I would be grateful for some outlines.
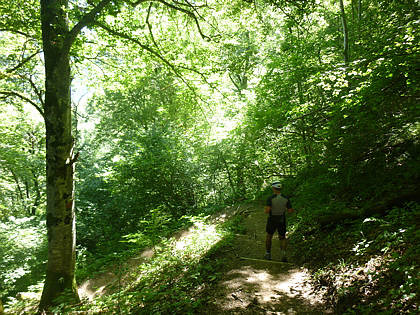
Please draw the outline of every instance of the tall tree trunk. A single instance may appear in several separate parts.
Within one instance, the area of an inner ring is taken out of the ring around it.
[[[38,179],[34,171],[32,170],[33,179],[34,187],[36,195],[35,200],[32,206],[31,213],[31,215],[35,215],[36,214],[36,210],[40,203],[41,197],[41,193],[39,185]]]
[[[232,190],[235,196],[237,195],[236,189],[234,184],[233,181],[232,176],[230,171],[229,166],[226,160],[220,152],[220,158],[221,158],[226,170],[228,176],[228,180]]]
[[[17,189],[18,195],[19,196],[22,203],[23,208],[26,213],[26,205],[23,194],[22,190],[20,186],[19,179],[16,173],[10,168],[11,169],[9,169],[15,181]],[[18,198],[15,199],[18,200]]]
[[[339,0],[340,5],[341,17],[342,24],[343,30],[343,49],[344,61],[346,65],[349,61],[349,47],[348,30],[346,17],[345,13],[343,0]]]
[[[45,104],[44,112],[46,131],[47,208],[48,254],[47,273],[39,308],[43,310],[54,304],[54,300],[65,293],[72,300],[79,300],[75,278],[75,223],[74,200],[74,183],[73,179],[74,169],[73,142],[71,131],[71,106],[70,89],[71,81],[69,51],[70,45],[65,41],[69,31],[67,22],[66,9],[68,4],[68,0],[41,0],[41,19],[42,35],[45,63]]]
[[[358,40],[360,40],[361,30],[362,14],[362,0],[359,0],[358,3],[358,10],[357,8],[358,14],[358,22],[357,26],[358,30]]]
[[[25,201],[25,209],[27,208],[27,212],[30,217],[31,214],[31,210],[29,206],[30,194],[30,191],[28,179],[27,181],[26,179],[24,183],[25,187],[26,198]],[[27,204],[28,206],[29,207],[26,207]]]

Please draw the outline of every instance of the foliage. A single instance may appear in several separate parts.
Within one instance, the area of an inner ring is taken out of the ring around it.
[[[415,108],[414,96],[419,92],[416,86],[411,83],[417,80],[413,72],[417,48],[413,41],[418,36],[411,26],[414,22],[412,12],[406,11],[405,22],[393,19],[391,23],[369,31],[369,37],[379,35],[383,41],[383,29],[394,33],[386,34],[395,40],[395,45],[386,47],[386,54],[380,45],[371,41],[365,43],[371,50],[345,67],[328,59],[334,55],[322,51],[330,46],[316,47],[315,42],[326,43],[322,39],[333,22],[329,15],[334,8],[323,7],[321,11],[308,12],[306,19],[315,32],[304,31],[292,20],[284,25],[285,38],[279,54],[269,56],[271,71],[262,80],[256,106],[250,107],[249,116],[251,128],[261,134],[258,145],[267,147],[267,141],[278,158],[272,162],[284,169],[290,168],[304,178],[321,176],[332,184],[332,193],[341,195],[343,199],[348,199],[357,192],[365,200],[376,193],[378,197],[391,192],[387,187],[383,186],[384,191],[372,191],[379,181],[398,185],[398,177],[405,183],[407,178],[406,168],[414,172],[413,180],[418,177],[417,142],[417,122],[418,112]],[[373,6],[365,10],[364,14],[388,14],[389,7]],[[316,16],[327,28],[323,28],[310,18]],[[392,8],[404,11],[408,8],[402,6]],[[298,41],[296,36],[303,36],[304,41]],[[395,22],[402,27],[394,28]],[[289,50],[298,44],[298,49]],[[394,16],[402,13],[397,11]]]
[[[17,218],[10,216],[5,223],[0,223],[0,255],[2,259],[0,263],[0,279],[2,284],[0,293],[2,297],[14,296],[19,292],[25,291],[29,286],[43,279],[43,271],[45,267],[47,249],[45,227],[44,229],[45,222],[35,217],[25,218]]]
[[[236,217],[228,223],[218,224],[209,219],[209,216],[189,217],[192,224],[185,236],[178,239],[173,237],[161,238],[160,242],[155,243],[155,255],[149,260],[140,265],[137,270],[128,270],[134,273],[131,278],[138,279],[136,283],[131,283],[126,287],[122,287],[114,294],[97,301],[93,304],[87,304],[76,310],[88,311],[92,313],[109,312],[116,312],[145,314],[154,313],[158,314],[171,313],[193,313],[207,298],[202,294],[205,288],[221,277],[217,270],[224,262],[219,260],[215,261],[211,258],[213,253],[228,245],[234,233],[242,228],[240,224],[241,219]],[[55,310],[60,313],[70,311],[64,304]],[[126,239],[138,240],[145,236],[131,235]],[[123,275],[129,271],[122,271]]]
[[[395,208],[383,217],[372,217],[345,222],[328,230],[323,230],[318,226],[313,224],[313,217],[319,213],[315,214],[305,211],[296,225],[290,240],[294,245],[292,249],[295,259],[304,263],[313,273],[313,280],[318,290],[324,293],[324,297],[339,312],[345,314],[357,314],[396,313],[407,314],[415,312],[419,274],[418,246],[419,238],[413,218],[419,218],[419,205],[415,203],[409,203],[403,208]]]
[[[1,170],[0,177],[0,198],[1,202],[0,211],[0,218],[6,218],[9,216],[15,216],[17,217],[35,215],[37,213],[42,213],[42,208],[45,202],[42,192],[45,181],[44,171],[45,165],[44,159],[45,153],[44,145],[45,139],[42,135],[42,126],[34,119],[30,119],[23,108],[17,109],[9,105],[0,108],[0,113],[4,114],[8,113],[7,119],[3,120],[0,126],[0,135],[2,140],[0,144],[0,166]]]
[[[404,312],[413,299],[414,273],[409,260],[416,250],[408,238],[416,238],[409,220],[417,216],[415,208],[390,211],[418,198],[419,160],[418,57],[419,53],[418,4],[414,1],[344,1],[343,13],[337,1],[259,1],[207,2],[167,1],[191,9],[197,20],[182,10],[171,10],[162,2],[141,2],[136,8],[116,0],[76,39],[71,51],[73,73],[76,77],[73,94],[87,93],[88,103],[74,104],[75,140],[80,157],[76,165],[76,192],[78,276],[83,279],[146,246],[159,247],[172,232],[193,223],[187,219],[200,213],[207,215],[227,204],[260,196],[270,180],[284,181],[284,191],[300,214],[293,228],[302,262],[312,259],[319,262],[316,281],[334,282],[333,302],[347,307],[347,301],[360,295],[359,289],[371,290],[364,283],[340,279],[352,270],[348,257],[360,259],[358,267],[367,265],[374,252],[381,256],[381,270],[372,283],[397,286],[390,294],[378,292],[383,298],[382,304]],[[20,247],[15,245],[13,227],[26,231],[26,224],[37,226],[40,219],[30,218],[27,224],[22,218],[31,215],[43,216],[45,204],[45,139],[39,114],[42,110],[44,73],[40,47],[39,2],[0,3],[1,20],[0,77],[0,219],[5,232],[0,250],[10,257],[20,257],[24,267],[7,260],[1,268],[6,285],[2,293],[9,295],[26,287],[40,264],[28,256],[23,258]],[[168,272],[175,286],[171,289],[165,279],[155,281],[147,275],[142,286],[125,300],[153,313],[169,310],[169,301],[161,308],[157,305],[170,295],[175,309],[191,312],[199,301],[188,301],[181,293],[202,281],[213,281],[195,257],[190,263],[160,253],[162,268],[152,264],[144,267]],[[87,3],[75,1],[66,10],[71,26],[99,0]],[[332,246],[346,241],[355,248],[338,248],[328,267],[322,249],[325,244]],[[36,227],[39,243],[30,250],[42,263],[45,259],[44,236]],[[344,16],[347,20],[349,52],[346,57],[343,48],[346,33],[340,21]],[[241,233],[234,220],[223,228],[226,233]],[[11,272],[20,269],[25,275],[20,279],[12,279]],[[350,312],[364,311],[372,306],[367,302]],[[109,301],[97,301],[107,307],[112,304],[113,295]],[[186,280],[175,279],[185,269]]]

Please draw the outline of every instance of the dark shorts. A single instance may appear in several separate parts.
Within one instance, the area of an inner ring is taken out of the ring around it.
[[[266,232],[269,234],[274,234],[276,230],[278,231],[279,235],[279,236],[284,238],[286,234],[286,217],[283,215],[279,216],[269,216],[267,222],[266,228]]]

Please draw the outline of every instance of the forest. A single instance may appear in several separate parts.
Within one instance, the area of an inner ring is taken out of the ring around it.
[[[420,145],[420,2],[413,0],[0,0],[0,314],[418,314],[420,310]],[[278,236],[273,237],[273,260],[264,260],[267,216],[263,211],[273,182],[281,182],[282,192],[293,204],[294,213],[287,214],[288,263],[277,261]]]

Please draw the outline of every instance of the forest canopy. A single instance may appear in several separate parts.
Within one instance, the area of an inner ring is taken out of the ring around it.
[[[395,1],[357,0],[153,1],[106,0],[6,1],[0,0],[0,228],[1,232],[0,294],[2,302],[33,285],[45,282],[40,309],[47,309],[68,289],[78,301],[76,281],[92,272],[87,266],[101,258],[110,259],[112,253],[130,250],[133,243],[149,246],[187,224],[188,217],[208,214],[239,201],[259,199],[273,180],[283,181],[286,192],[302,207],[328,216],[328,220],[383,215],[389,210],[412,201],[418,202],[420,124],[419,119],[419,3],[414,0]]]

